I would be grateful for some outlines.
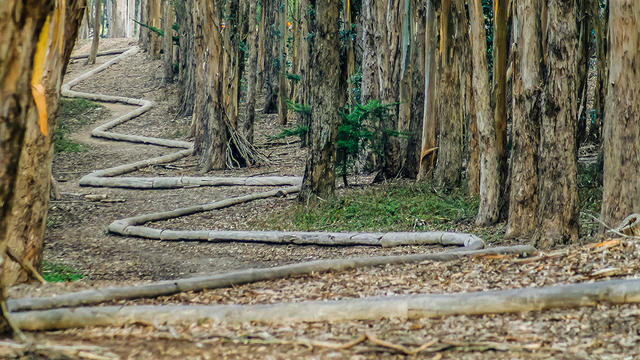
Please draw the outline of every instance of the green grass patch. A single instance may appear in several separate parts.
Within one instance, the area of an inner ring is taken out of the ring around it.
[[[71,282],[79,280],[83,277],[79,270],[71,268],[67,266],[58,264],[53,264],[47,261],[43,261],[43,277],[46,281],[51,282]]]
[[[80,126],[93,123],[96,119],[96,109],[100,108],[100,105],[85,99],[69,99],[61,98],[59,104],[59,110],[54,139],[54,152],[58,153],[65,152],[81,152],[86,150],[83,146],[66,138],[66,136]],[[106,110],[103,109],[101,115],[106,115]]]
[[[345,195],[323,202],[312,208],[302,205],[295,206],[293,211],[272,215],[261,223],[251,224],[255,228],[268,228],[282,230],[315,231],[412,231],[449,230],[472,223],[476,216],[478,203],[476,198],[467,196],[460,190],[445,192],[438,191],[429,183],[401,183],[390,185],[381,185],[364,189],[351,188]]]

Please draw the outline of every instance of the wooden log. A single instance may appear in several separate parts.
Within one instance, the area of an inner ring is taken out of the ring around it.
[[[465,257],[486,254],[536,254],[536,249],[528,245],[509,247],[499,247],[476,251],[463,251],[432,254],[354,258],[348,259],[322,260],[270,268],[242,271],[204,277],[159,282],[145,285],[117,287],[84,291],[50,297],[12,299],[7,302],[9,311],[14,312],[72,307],[97,304],[109,301],[130,300],[136,299],[171,295],[182,292],[221,288],[269,280],[286,278],[314,273],[322,273],[330,271],[343,271],[357,268],[393,264],[399,264],[418,263],[428,261],[448,261]]]
[[[116,55],[121,54],[125,52],[131,48],[120,48],[118,49],[106,50],[98,52],[96,56],[101,56]],[[69,60],[75,60],[88,58],[90,54],[82,54],[80,55],[71,56]]]
[[[9,314],[12,321],[23,330],[33,331],[100,326],[122,327],[134,323],[152,324],[157,323],[172,325],[179,324],[191,324],[210,319],[216,323],[235,324],[254,322],[277,324],[308,322],[359,320],[438,318],[443,316],[517,313],[557,308],[573,308],[599,305],[605,303],[615,304],[640,303],[640,279],[563,285],[535,288],[450,294],[434,294],[367,298],[332,301],[311,301],[262,305],[233,305],[115,306],[37,311]]]

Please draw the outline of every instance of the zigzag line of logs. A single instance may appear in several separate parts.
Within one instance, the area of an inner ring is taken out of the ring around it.
[[[463,246],[443,253],[326,260],[262,269],[249,270],[205,277],[160,282],[139,286],[129,286],[90,290],[52,297],[12,299],[7,302],[13,324],[24,330],[39,330],[94,326],[122,326],[135,323],[158,324],[192,323],[208,319],[218,322],[241,323],[256,321],[271,323],[308,321],[375,320],[386,318],[411,318],[519,312],[564,307],[592,306],[606,302],[618,304],[640,302],[640,280],[626,280],[475,293],[399,296],[329,301],[312,301],[268,305],[134,306],[80,307],[112,301],[171,295],[186,291],[198,291],[314,273],[345,270],[368,266],[436,261],[445,261],[484,254],[518,254],[526,256],[537,253],[536,249],[527,245],[484,249],[484,242],[474,235],[442,232],[410,233],[342,233],[251,231],[188,231],[162,230],[141,226],[146,223],[214,210],[268,197],[281,196],[299,191],[302,178],[293,176],[236,178],[204,177],[142,178],[117,176],[152,165],[170,162],[193,154],[192,143],[114,133],[109,130],[149,110],[154,105],[148,100],[75,92],[71,87],[138,51],[136,46],[109,61],[62,86],[62,95],[106,102],[118,102],[141,107],[95,129],[92,133],[96,137],[184,149],[168,155],[94,172],[80,179],[80,186],[161,189],[201,186],[287,186],[281,189],[227,199],[208,204],[117,220],[109,226],[109,231],[116,234],[162,240],[243,241],[294,244],[389,246],[433,244]]]

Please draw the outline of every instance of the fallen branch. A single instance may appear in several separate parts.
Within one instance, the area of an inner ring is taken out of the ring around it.
[[[115,55],[123,53],[130,49],[131,48],[120,48],[118,49],[106,50],[98,52],[96,56],[102,56]],[[89,54],[83,54],[79,55],[71,56],[70,59],[71,60],[85,59],[89,57]]]
[[[516,313],[556,308],[572,308],[598,305],[603,303],[620,304],[640,302],[640,279],[551,286],[549,287],[450,294],[434,294],[367,298],[332,301],[311,301],[247,306],[237,305],[119,306],[49,310],[18,313],[11,313],[10,317],[21,329],[31,331],[99,326],[110,326],[119,327],[134,323],[190,324],[209,320],[231,324],[238,324],[250,322],[279,323],[361,320],[436,318],[454,315],[474,315]]]
[[[19,264],[23,269],[27,275],[41,283],[48,283],[39,273],[33,266],[30,262],[23,259],[9,247],[7,245],[6,250],[7,256],[13,261]]]
[[[323,273],[331,271],[343,271],[362,267],[409,263],[418,263],[426,261],[448,261],[484,253],[521,253],[526,252],[532,255],[536,252],[535,248],[527,245],[511,247],[499,247],[476,251],[469,251],[461,250],[457,252],[395,256],[354,258],[350,259],[323,260],[277,267],[236,272],[205,277],[159,282],[145,285],[117,287],[90,290],[50,297],[11,299],[7,302],[10,311],[14,312],[72,307],[98,304],[111,301],[129,300],[173,295],[182,292],[221,288],[276,279],[287,278],[314,273]]]
[[[371,341],[377,345],[393,349],[401,352],[407,355],[414,355],[430,347],[439,341],[434,339],[426,343],[415,349],[410,349],[403,346],[382,340],[377,337],[371,333],[366,333],[366,337]]]

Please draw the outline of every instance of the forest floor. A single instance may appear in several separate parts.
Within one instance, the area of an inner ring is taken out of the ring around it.
[[[65,105],[72,110],[61,114],[63,136],[72,146],[54,154],[53,173],[62,191],[62,199],[50,203],[45,249],[45,267],[52,273],[81,280],[12,286],[8,292],[9,298],[50,296],[94,288],[138,284],[304,262],[310,260],[440,252],[441,246],[407,246],[391,248],[302,246],[249,243],[168,242],[112,235],[105,230],[111,222],[127,217],[205,203],[269,189],[262,187],[209,187],[163,190],[142,190],[79,187],[79,178],[93,171],[171,153],[176,149],[91,138],[91,129],[131,110],[130,106],[115,104],[82,105],[69,101]],[[441,351],[419,353],[418,358],[450,359],[521,358],[597,359],[635,358],[640,356],[640,308],[636,305],[612,306],[604,305],[594,308],[543,311],[508,315],[452,316],[435,319],[301,323],[278,326],[254,323],[235,326],[206,323],[172,327],[133,325],[120,328],[94,328],[26,334],[38,343],[96,347],[86,353],[59,353],[60,358],[108,358],[114,354],[121,359],[156,359],[181,357],[187,359],[315,359],[326,358],[347,359],[402,358],[406,356],[392,349],[367,342],[342,350],[304,346],[305,339],[346,343],[369,331],[390,342],[414,347],[433,339],[459,343]],[[564,248],[563,255],[524,263],[512,256],[464,258],[450,262],[386,266],[303,276],[159,298],[120,302],[112,305],[169,304],[259,304],[427,293],[447,293],[509,289],[638,277],[640,273],[640,241],[627,239],[610,247],[592,247],[600,238],[590,236],[596,226],[588,215],[594,211],[584,207],[582,243]],[[405,181],[371,185],[372,175],[349,176],[351,187],[338,186],[337,199],[325,205],[325,209],[307,209],[292,196],[261,200],[220,210],[154,223],[153,227],[184,230],[231,229],[371,230],[375,231],[443,229],[476,233],[491,246],[527,243],[526,239],[503,240],[504,223],[485,229],[473,226],[474,200],[458,193],[442,194],[423,184]],[[150,111],[116,128],[116,132],[188,141],[191,119],[175,117],[179,107],[177,85],[163,86],[162,64],[139,52],[73,88],[78,91],[150,99],[156,104]],[[271,162],[269,166],[210,172],[209,176],[303,175],[306,152],[295,139],[273,139],[269,137],[280,133],[276,115],[260,115],[256,123],[256,142]],[[125,176],[161,176],[198,175],[195,158],[188,157],[168,165],[145,168]],[[365,212],[379,206],[385,209],[380,218],[369,223],[343,214],[351,210]],[[71,63],[64,81],[69,81],[94,67],[78,60]],[[100,50],[125,47],[136,43],[129,39],[103,39]],[[406,203],[432,201],[436,202],[424,213],[404,212]],[[89,202],[84,197],[90,194],[103,194],[115,202]],[[87,43],[79,43],[74,54],[88,53]],[[114,57],[99,57],[96,67]]]

